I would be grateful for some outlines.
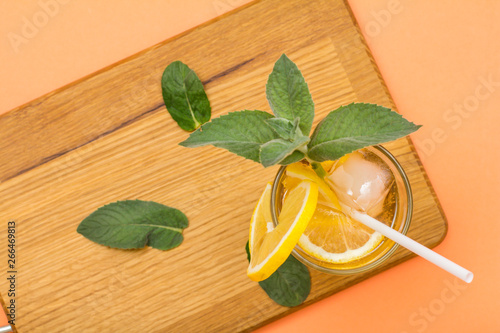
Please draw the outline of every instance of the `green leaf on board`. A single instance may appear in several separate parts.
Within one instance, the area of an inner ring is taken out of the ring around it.
[[[315,161],[321,162],[327,160],[335,160],[353,151],[369,146],[395,140],[416,131],[420,126],[406,120],[399,114],[387,108],[375,104],[357,103],[353,103],[341,107],[329,113],[318,125],[311,136],[311,140],[308,145],[308,157]]]
[[[308,268],[291,255],[290,255],[284,263],[267,279],[259,282],[260,286],[268,295],[271,299],[280,305],[288,307],[293,307],[302,304],[307,298],[311,289],[311,280]],[[246,247],[247,258],[249,262],[251,257],[248,241]]]
[[[209,120],[211,116],[211,107],[202,83],[194,71],[180,61],[175,61],[168,65],[164,72],[161,80],[162,92],[165,105],[169,113],[182,129],[188,131],[193,131]]]
[[[183,242],[183,231],[188,225],[188,219],[181,211],[152,201],[127,200],[125,201],[118,201],[101,207],[92,213],[81,222],[77,229],[78,232],[90,240],[103,245],[123,249],[131,249],[142,248],[147,245],[160,250],[168,250],[178,246]]]

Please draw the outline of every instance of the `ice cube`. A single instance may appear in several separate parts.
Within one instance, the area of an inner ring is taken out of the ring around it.
[[[353,208],[366,213],[374,217],[382,213],[385,199],[393,182],[393,175],[387,166],[377,157],[372,153],[363,149],[350,154],[330,170],[327,181],[335,192],[342,203]]]

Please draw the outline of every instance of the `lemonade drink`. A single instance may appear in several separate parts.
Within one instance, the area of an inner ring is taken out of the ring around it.
[[[311,181],[317,184],[319,189],[318,200],[314,214],[292,253],[298,259],[305,264],[321,271],[336,274],[351,274],[368,270],[382,263],[397,249],[397,244],[346,215],[342,206],[349,206],[366,213],[404,234],[407,232],[411,220],[412,204],[411,191],[407,177],[397,160],[383,147],[373,146],[347,155],[336,161],[323,162],[322,166],[329,175],[321,180],[307,163],[299,162],[280,169],[273,185],[272,201],[271,206],[273,222],[277,225],[277,219],[283,203],[287,198],[288,193],[304,181]]]

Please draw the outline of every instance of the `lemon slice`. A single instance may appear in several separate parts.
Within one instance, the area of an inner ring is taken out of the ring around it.
[[[325,181],[324,181],[309,167],[299,162],[287,166],[286,171],[286,177],[284,181],[285,189],[289,189],[293,188],[298,185],[301,181],[306,180],[312,181],[318,185],[319,195],[318,202],[333,205],[336,209],[341,210],[341,208],[337,197],[335,194]],[[328,162],[324,162],[321,164],[325,167],[330,163]],[[324,168],[329,169],[330,167]]]
[[[271,190],[271,183],[267,185],[253,213],[250,226],[249,245],[251,256],[251,260],[246,274],[254,281],[261,281],[266,279],[282,265],[288,257],[306,228],[308,223],[315,212],[318,195],[318,187],[315,183],[306,180],[297,185],[294,189],[289,192],[283,203],[281,212],[278,219],[278,225],[274,228],[271,217],[270,206]]]
[[[372,251],[382,241],[383,237],[380,233],[376,232],[357,221],[352,219],[343,213],[330,206],[322,204],[318,204],[315,212],[312,218],[303,234],[300,238],[298,244],[305,252],[314,257],[321,260],[332,263],[346,263],[363,257]]]
[[[307,226],[303,234],[300,238],[298,244],[306,253],[322,261],[333,263],[346,263],[360,258],[368,254],[382,241],[383,237],[380,233],[376,232],[359,222],[352,219],[342,212],[339,202],[337,197],[325,181],[320,178],[312,169],[305,165],[300,163],[296,163],[288,166],[286,172],[286,177],[284,181],[285,192],[292,191],[294,187],[299,185],[304,180],[312,181],[318,184],[319,192],[318,203],[314,214]],[[336,163],[344,162],[341,160]],[[330,164],[327,169],[331,168]]]

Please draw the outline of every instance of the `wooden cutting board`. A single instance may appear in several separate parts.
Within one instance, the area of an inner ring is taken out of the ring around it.
[[[266,183],[272,179],[278,167],[267,168],[213,147],[190,149],[177,145],[189,135],[180,129],[166,111],[161,97],[160,80],[164,68],[173,60],[181,60],[195,70],[205,85],[215,117],[233,110],[256,109],[270,111],[265,98],[265,83],[275,61],[284,53],[297,63],[308,83],[316,106],[316,123],[330,111],[343,104],[360,101],[380,104],[394,109],[394,105],[347,6],[343,1],[262,0],[161,43],[134,56],[16,109],[0,118],[0,194],[1,198],[0,227],[2,248],[7,249],[7,221],[14,220],[17,225],[17,327],[20,332],[232,332],[252,330],[357,283],[411,257],[408,251],[401,249],[382,267],[365,274],[338,277],[312,271],[313,290],[304,305],[293,309],[278,306],[253,282],[246,277],[247,262],[244,247],[247,240],[249,220],[254,206]],[[126,199],[152,200],[183,210],[189,218],[190,226],[185,232],[185,241],[179,248],[164,252],[149,248],[129,251],[108,248],[91,242],[75,232],[80,221],[97,208],[111,202]],[[384,145],[400,160],[410,179],[414,196],[414,217],[408,235],[430,247],[437,245],[445,236],[447,225],[442,211],[411,143],[407,138]],[[0,279],[1,293],[6,297],[8,288],[6,279]],[[2,262],[3,272],[7,271],[5,258]]]

